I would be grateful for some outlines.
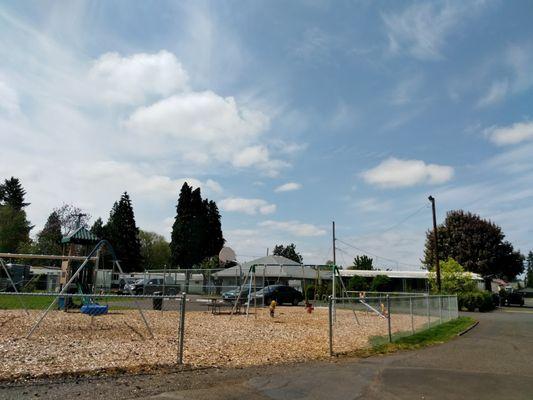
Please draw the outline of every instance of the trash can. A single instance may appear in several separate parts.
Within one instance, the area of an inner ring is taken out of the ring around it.
[[[162,310],[163,302],[163,298],[161,297],[159,298],[153,298],[153,310]],[[156,296],[162,296],[163,292],[154,292],[153,295]]]

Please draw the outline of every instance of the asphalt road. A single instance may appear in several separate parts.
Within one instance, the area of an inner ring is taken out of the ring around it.
[[[443,345],[412,352],[404,352],[393,355],[357,360],[309,365],[298,365],[288,370],[281,368],[279,372],[252,377],[238,382],[223,382],[210,388],[162,393],[149,399],[186,399],[190,400],[211,399],[232,399],[245,398],[249,400],[262,399],[386,399],[533,399],[533,311],[515,308],[508,308],[503,311],[486,314],[474,314],[480,322],[478,326],[464,336]]]
[[[200,400],[244,399],[248,400],[267,399],[460,399],[533,399],[533,309],[509,308],[504,310],[486,314],[471,314],[480,321],[478,326],[465,335],[445,344],[420,350],[362,359],[337,359],[330,362],[311,362],[292,365],[255,367],[251,368],[162,373],[150,375],[92,378],[65,379],[61,381],[44,381],[0,386],[0,399],[38,398],[63,399],[78,398],[97,399],[177,399]]]

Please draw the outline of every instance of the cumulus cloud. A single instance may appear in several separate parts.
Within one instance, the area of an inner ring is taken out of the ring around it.
[[[149,106],[138,108],[125,123],[128,127],[146,135],[163,134],[177,138],[203,142],[217,141],[221,144],[228,140],[232,142],[253,138],[267,128],[269,120],[263,113],[238,106],[233,97],[222,97],[210,91],[190,92],[174,95],[157,102]]]
[[[434,184],[439,184],[449,181],[453,176],[454,171],[452,167],[448,166],[433,164],[427,164],[423,161],[419,160],[404,160],[391,157],[373,168],[363,172],[360,176],[368,183],[383,187],[408,187],[423,183]]]
[[[291,234],[297,236],[309,237],[314,236],[321,236],[327,233],[326,231],[312,224],[303,223],[296,221],[278,221],[268,220],[260,223],[259,222],[259,226],[270,229],[283,231]]]
[[[515,123],[509,126],[499,127],[491,127],[486,129],[485,133],[490,139],[494,143],[501,146],[515,144],[533,139],[533,122],[518,122],[520,123]]]
[[[244,213],[249,215],[253,215],[260,214],[265,215],[273,213],[276,211],[276,205],[269,203],[263,199],[243,198],[225,198],[220,203],[221,209],[228,212],[239,212]]]
[[[110,102],[129,104],[135,104],[143,101],[149,96],[165,96],[179,90],[187,89],[188,75],[173,53],[163,50],[154,54],[138,53],[125,58],[117,53],[105,53],[95,60],[89,71],[89,79],[101,88],[103,97]]]
[[[264,146],[259,145],[257,146],[252,146],[245,148],[240,152],[233,157],[233,165],[237,167],[248,167],[253,165],[260,164],[268,162],[269,158],[269,153],[268,149]]]
[[[299,190],[302,186],[300,183],[294,182],[288,182],[275,188],[274,192],[283,192]]]

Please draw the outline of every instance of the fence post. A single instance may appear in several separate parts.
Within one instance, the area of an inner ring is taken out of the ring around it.
[[[429,293],[426,297],[427,301],[427,314],[428,330],[431,326],[430,311],[430,297]]]
[[[178,346],[179,344],[178,357],[178,364],[181,365],[183,364],[183,360],[184,338],[185,323],[186,301],[186,294],[184,291],[182,294],[180,306],[180,310],[179,331],[179,341]]]
[[[387,308],[388,330],[389,342],[392,343],[391,321],[391,308],[390,297],[388,294],[386,296]]]
[[[439,296],[439,311],[440,323],[441,325],[443,321],[442,320],[442,296]]]
[[[333,349],[333,301],[332,296],[328,296],[328,313],[329,333],[329,350],[330,356],[334,356]]]
[[[414,335],[415,331],[414,323],[413,306],[413,301],[412,297],[409,297],[410,309],[411,322],[412,332]]]
[[[448,296],[448,320],[450,321],[452,319],[451,310],[451,296]]]

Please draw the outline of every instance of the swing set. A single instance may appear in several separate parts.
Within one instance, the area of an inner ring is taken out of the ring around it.
[[[87,256],[62,255],[64,256],[52,255],[18,254],[12,253],[0,253],[0,265],[5,274],[16,297],[27,315],[30,315],[22,296],[29,295],[52,295],[49,293],[45,294],[37,293],[23,293],[18,290],[6,265],[4,259],[35,259],[60,260],[64,262],[77,261],[81,263],[71,275],[67,282],[65,283],[59,293],[53,293],[54,298],[29,331],[26,338],[30,338],[55,305],[62,303],[66,312],[68,305],[68,301],[74,298],[81,298],[82,302],[80,312],[91,317],[91,322],[94,317],[107,314],[109,310],[109,306],[99,304],[95,299],[109,296],[88,293],[84,293],[83,288],[85,285],[79,280],[82,275],[92,275],[94,283],[98,268],[98,261],[102,254],[101,249],[105,248],[111,255],[113,267],[112,271],[117,270],[121,275],[123,272],[120,263],[111,244],[106,240],[100,240]],[[130,295],[132,298],[143,322],[151,337],[153,338],[153,333],[146,319],[136,296],[130,291]],[[72,293],[73,287],[77,288],[77,293]],[[93,285],[94,292],[97,285]]]

